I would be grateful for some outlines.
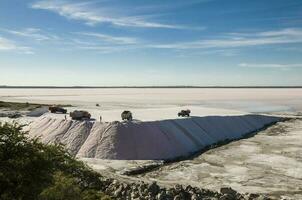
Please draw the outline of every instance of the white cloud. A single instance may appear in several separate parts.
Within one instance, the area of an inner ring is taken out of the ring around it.
[[[98,53],[106,54],[109,53],[119,52],[127,50],[129,50],[129,48],[127,47],[108,46],[98,46],[100,45],[95,46],[91,46],[87,45],[89,46],[76,46],[74,47],[80,50],[91,51]]]
[[[0,36],[0,52],[3,51],[11,51],[19,53],[31,54],[35,53],[31,50],[31,48],[23,46],[17,46],[15,42],[8,39],[4,38]]]
[[[294,28],[288,28],[280,30],[276,31],[273,31],[261,32],[257,35],[264,36],[287,36],[285,35],[296,36],[301,37],[302,33],[302,29]]]
[[[79,32],[81,33],[76,33],[80,35],[93,37],[109,43],[118,44],[136,44],[138,43],[138,39],[131,37],[118,37],[110,35],[98,33],[90,32]]]
[[[260,64],[244,63],[240,63],[239,65],[240,67],[251,68],[268,68],[285,69],[294,68],[298,68],[302,67],[302,64]]]
[[[4,38],[0,37],[0,50],[4,51],[7,50],[11,50],[16,48],[15,44],[9,40],[8,40]]]
[[[254,46],[269,45],[279,44],[302,43],[302,29],[290,28],[292,29],[283,29],[276,31],[259,32],[251,33],[235,33],[227,34],[221,38],[218,39],[200,40],[188,42],[167,44],[149,45],[153,48],[174,49],[197,49],[220,48],[233,48]]]
[[[26,29],[19,30],[15,30],[1,29],[11,34],[22,37],[26,37],[31,38],[38,41],[56,40],[59,38],[57,36],[44,33],[43,32],[41,29],[33,28],[24,28]]]
[[[56,13],[69,19],[78,20],[84,21],[86,24],[91,25],[102,24],[106,23],[111,24],[116,26],[127,27],[133,27],[154,28],[160,28],[179,29],[186,28],[182,26],[147,21],[144,16],[113,16],[112,13],[107,11],[103,8],[96,8],[91,5],[91,2],[82,2],[78,3],[68,1],[56,0],[42,0],[36,2],[31,5],[32,8],[37,9],[42,9],[51,11]]]

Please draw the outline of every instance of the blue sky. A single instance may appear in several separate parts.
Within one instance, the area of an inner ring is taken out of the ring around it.
[[[8,0],[0,0],[0,85],[19,85],[72,86],[76,85],[97,86],[187,85],[206,86],[235,86],[280,85],[284,86],[293,85],[302,85],[302,0],[152,0]]]

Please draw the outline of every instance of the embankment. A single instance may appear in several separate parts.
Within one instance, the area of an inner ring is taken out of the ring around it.
[[[39,137],[45,143],[54,143],[56,142],[63,143],[72,154],[81,157],[105,159],[138,160],[158,160],[175,159],[173,158],[188,156],[195,152],[200,151],[212,145],[228,140],[234,140],[242,138],[248,134],[259,130],[281,120],[281,118],[268,116],[258,115],[220,116],[195,117],[143,122],[117,122],[105,123],[90,121],[77,121],[52,118],[46,115],[39,118],[30,125],[29,132],[31,137]]]

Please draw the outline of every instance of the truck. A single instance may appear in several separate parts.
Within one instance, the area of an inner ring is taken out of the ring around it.
[[[191,112],[188,108],[187,110],[182,110],[179,112],[178,113],[178,117],[189,117]]]
[[[80,120],[89,119],[91,118],[91,114],[89,112],[82,110],[76,110],[72,112],[70,112],[70,117],[74,120]]]
[[[133,117],[132,118],[132,113],[131,112],[126,110],[127,111],[123,111],[121,114],[122,121],[123,120],[132,121]]]
[[[67,112],[67,110],[61,107],[55,106],[50,106],[49,109],[50,112],[53,113],[61,113],[66,114]]]

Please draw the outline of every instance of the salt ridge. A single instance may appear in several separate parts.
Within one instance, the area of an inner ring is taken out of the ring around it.
[[[29,127],[29,135],[32,137],[39,137],[43,143],[60,143],[64,144],[71,154],[78,157],[87,158],[130,160],[154,160],[171,159],[188,155],[201,150],[211,145],[227,140],[233,140],[242,138],[249,133],[254,132],[280,120],[281,119],[277,117],[258,115],[220,116],[196,117],[173,119],[157,121],[149,121],[117,122],[104,123],[93,121],[77,121],[54,118],[45,115],[34,121]]]

